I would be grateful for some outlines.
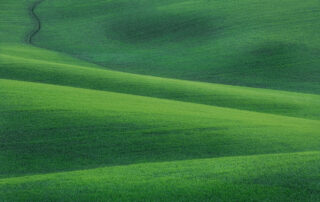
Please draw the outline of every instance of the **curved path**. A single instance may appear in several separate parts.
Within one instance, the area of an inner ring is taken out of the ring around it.
[[[33,37],[40,31],[41,27],[41,22],[38,16],[36,15],[35,10],[39,4],[43,2],[45,0],[39,0],[35,2],[34,2],[29,9],[30,14],[32,18],[35,22],[36,24],[34,29],[28,34],[27,38],[27,42],[31,44],[32,44]]]

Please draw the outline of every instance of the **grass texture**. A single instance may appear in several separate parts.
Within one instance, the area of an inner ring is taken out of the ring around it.
[[[79,0],[59,1],[44,1],[38,8],[37,12],[43,23],[42,31],[34,38],[34,43],[38,46],[66,53],[119,71],[182,79],[246,86],[267,88],[312,93],[320,93],[319,83],[320,41],[316,34],[320,28],[320,6],[318,0],[308,0],[304,1],[294,0],[229,0],[225,1],[209,0],[121,0],[115,1],[97,0],[93,1]]]
[[[49,1],[0,0],[0,28],[0,201],[320,201],[320,191],[320,123],[319,40],[316,36],[320,24],[319,3],[315,0],[300,1],[294,0],[263,0],[225,1],[203,0],[101,0],[87,1],[83,0]]]

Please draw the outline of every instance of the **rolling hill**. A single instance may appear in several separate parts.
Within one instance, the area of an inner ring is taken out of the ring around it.
[[[21,177],[5,179],[0,179],[0,197],[12,200],[27,200],[31,198],[37,201],[141,201],[265,201],[319,201],[318,182],[316,173],[319,173],[319,152],[305,152],[303,153],[277,154],[242,157],[228,157],[212,159],[191,160],[160,163],[152,163],[110,167],[87,170]],[[16,195],[17,191],[21,194]]]
[[[67,1],[43,1],[36,11],[43,23],[42,31],[34,37],[34,44],[41,47],[67,53],[79,58],[119,71],[183,79],[246,86],[268,88],[313,93],[320,93],[319,83],[320,43],[317,33],[320,28],[320,6],[318,0],[301,1],[297,0],[229,0],[225,1],[209,0],[120,0],[116,1],[96,0],[94,2],[85,0],[71,0]]]
[[[92,1],[78,0],[60,1],[56,0],[32,1],[14,0],[10,1],[0,0],[0,46],[0,201],[320,201],[320,123],[319,40],[316,36],[319,27],[320,7],[317,1],[262,0],[229,1],[193,0],[96,0]]]

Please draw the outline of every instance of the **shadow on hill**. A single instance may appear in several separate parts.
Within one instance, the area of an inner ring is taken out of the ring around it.
[[[253,46],[246,48],[244,52],[240,53],[227,63],[225,67],[221,68],[217,72],[213,73],[211,79],[215,82],[236,85],[247,85],[253,87],[259,87],[277,89],[277,85],[282,86],[285,90],[299,89],[306,92],[313,92],[314,88],[308,91],[308,85],[300,85],[305,89],[301,89],[296,86],[290,86],[305,83],[312,83],[316,84],[320,75],[319,69],[317,66],[320,54],[320,50],[307,47],[299,44],[287,43],[275,41],[271,41],[253,45]],[[233,74],[239,75],[234,78]]]
[[[158,42],[177,42],[186,40],[193,38],[199,39],[214,36],[223,31],[225,25],[222,24],[223,19],[219,17],[213,17],[202,15],[189,13],[177,14],[162,13],[155,11],[137,11],[126,14],[127,15],[109,22],[106,35],[110,38],[134,44],[144,44]]]

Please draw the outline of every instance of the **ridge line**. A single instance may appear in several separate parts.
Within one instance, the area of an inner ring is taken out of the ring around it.
[[[274,153],[269,153],[251,154],[245,155],[225,156],[211,157],[187,159],[163,161],[154,161],[131,163],[128,164],[110,165],[109,166],[103,165],[95,167],[81,168],[83,169],[67,170],[57,171],[45,173],[28,173],[24,175],[12,176],[4,176],[2,179],[0,176],[0,183],[5,181],[7,180],[37,177],[42,176],[50,176],[55,175],[72,173],[79,172],[88,172],[101,169],[116,168],[123,167],[121,168],[128,167],[132,167],[144,165],[167,164],[182,163],[186,162],[199,161],[212,161],[220,159],[234,159],[249,158],[274,156],[278,156],[299,155],[305,155],[316,154],[320,153],[320,151],[316,150],[307,150],[303,151],[286,152]]]

